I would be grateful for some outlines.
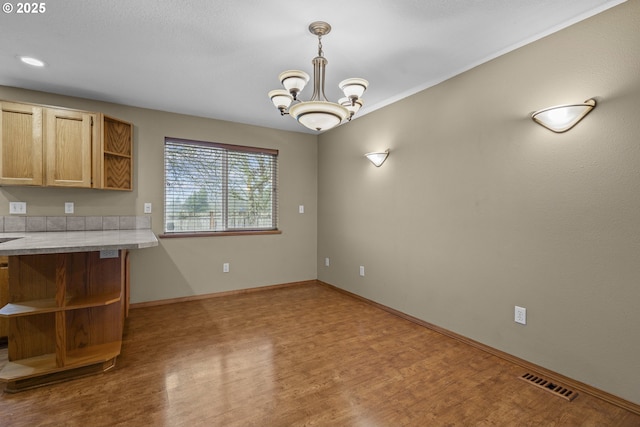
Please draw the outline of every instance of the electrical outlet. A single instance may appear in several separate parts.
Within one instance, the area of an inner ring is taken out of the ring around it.
[[[145,203],[144,204],[144,212],[145,214],[149,214],[152,213],[152,203],[147,202]]]
[[[100,253],[100,257],[101,259],[110,258],[117,258],[119,255],[119,250],[117,249],[109,249],[105,250],[101,250]]]
[[[229,273],[230,269],[230,267],[229,263],[223,263],[223,273]]]
[[[359,275],[363,277],[365,276],[365,273],[364,266],[360,266],[359,269]]]
[[[26,214],[26,208],[27,210],[26,202],[10,202],[10,214]]]
[[[73,214],[74,212],[74,203],[72,202],[65,202],[64,206],[65,212],[65,214]]]
[[[325,267],[329,267],[330,265],[330,260],[327,256],[325,259]]]
[[[517,306],[515,306],[514,322],[522,324],[526,324],[526,308]]]
[[[299,213],[302,214],[304,213],[304,205],[299,205]]]

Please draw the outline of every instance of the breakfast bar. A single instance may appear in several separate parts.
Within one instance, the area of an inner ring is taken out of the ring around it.
[[[115,366],[115,361],[121,350],[124,321],[128,311],[129,289],[129,250],[158,246],[157,238],[150,229],[84,231],[0,233],[0,256],[8,256],[8,302],[0,308],[0,317],[8,319],[8,360],[0,372],[0,381],[6,383],[5,391],[14,392],[67,379],[105,371]]]

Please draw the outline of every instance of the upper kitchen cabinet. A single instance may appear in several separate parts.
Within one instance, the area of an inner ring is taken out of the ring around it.
[[[96,114],[79,111],[62,109],[44,108],[45,120],[44,134],[45,138],[45,186],[92,188],[92,142],[98,138],[97,126],[95,126]]]
[[[94,187],[97,188],[113,190],[132,190],[133,174],[132,142],[133,140],[133,124],[101,114],[98,114],[98,119],[100,126],[100,132],[99,145],[94,151],[99,154],[94,157]]]
[[[0,101],[1,114],[0,155],[0,185],[20,185],[60,187],[90,188],[131,191],[133,178],[132,148],[133,124],[98,113],[47,106]]]
[[[43,108],[39,106],[9,102],[0,101],[0,185],[26,185],[39,186],[43,185]]]

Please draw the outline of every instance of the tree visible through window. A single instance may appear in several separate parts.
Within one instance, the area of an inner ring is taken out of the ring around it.
[[[188,233],[263,230],[277,230],[277,191],[276,193],[278,151],[275,150],[169,138],[165,138],[165,233]]]

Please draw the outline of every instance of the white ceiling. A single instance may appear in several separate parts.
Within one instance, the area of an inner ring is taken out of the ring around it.
[[[625,0],[233,0],[51,0],[44,2],[46,9],[42,14],[16,14],[17,2],[10,0],[14,12],[0,14],[0,84],[142,107],[295,131],[312,133],[289,117],[281,117],[266,95],[269,90],[280,88],[277,75],[285,69],[301,69],[313,76],[311,61],[317,53],[317,38],[308,32],[308,24],[321,19],[331,24],[332,32],[323,38],[324,56],[328,58],[326,96],[334,102],[341,96],[336,84],[347,77],[362,77],[370,82],[360,116],[426,88],[516,48],[619,4]],[[34,56],[46,62],[46,68],[38,69],[24,65],[16,58],[21,55]],[[311,85],[302,92],[302,100],[310,99]]]

